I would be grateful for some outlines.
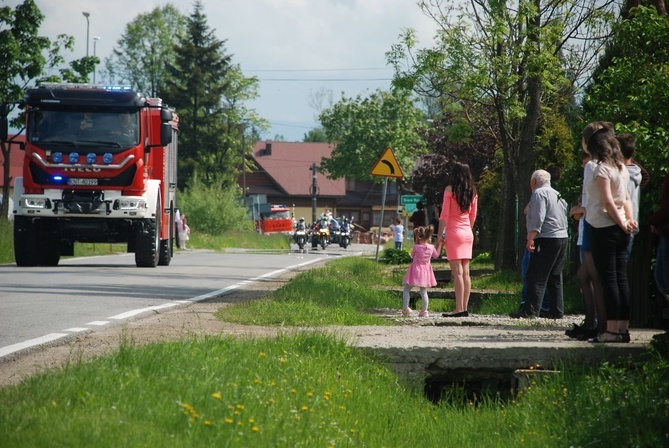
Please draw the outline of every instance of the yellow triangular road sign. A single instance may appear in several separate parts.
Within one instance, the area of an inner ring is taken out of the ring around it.
[[[372,176],[376,176],[400,178],[404,178],[402,171],[391,147],[387,147],[383,154],[372,169],[370,173]]]

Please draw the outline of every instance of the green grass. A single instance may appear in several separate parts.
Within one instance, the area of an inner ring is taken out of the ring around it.
[[[536,382],[509,402],[490,396],[467,402],[460,393],[435,405],[423,398],[421,384],[408,384],[371,356],[330,335],[304,334],[267,339],[200,338],[136,347],[129,341],[122,341],[116,353],[87,362],[75,362],[63,368],[24,380],[19,386],[0,388],[0,438],[3,446],[96,447],[140,446],[151,447],[215,446],[220,447],[263,446],[462,447],[666,446],[669,440],[667,430],[669,387],[667,362],[655,357],[641,366],[607,365],[594,369],[566,365],[561,373]]]
[[[309,270],[299,274],[286,285],[265,298],[255,301],[222,308],[218,311],[217,316],[222,320],[256,325],[317,326],[330,325],[389,325],[390,321],[365,312],[372,309],[383,308],[400,308],[396,293],[375,288],[377,286],[395,284],[384,269],[372,260],[355,257],[332,260],[322,268]]]
[[[271,234],[263,235],[253,231],[227,231],[217,235],[209,235],[197,232],[193,232],[187,244],[188,248],[208,248],[218,250],[229,248],[239,248],[265,250],[282,249],[290,249],[290,237],[283,234]]]
[[[13,227],[12,223],[5,219],[0,219],[0,264],[5,263],[9,263],[14,262],[14,255],[13,232]]]

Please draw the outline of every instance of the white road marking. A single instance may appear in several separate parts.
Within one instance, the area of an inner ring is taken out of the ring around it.
[[[36,346],[48,343],[62,338],[69,335],[62,333],[52,333],[41,337],[29,340],[19,343],[0,348],[0,358],[1,358],[15,352]]]
[[[280,275],[284,273],[316,263],[326,259],[326,257],[320,257],[315,259],[285,268],[270,272],[238,283],[216,291],[188,299],[176,300],[160,305],[128,311],[108,318],[115,320],[123,320],[143,313],[172,307],[181,304],[197,302],[224,295],[249,284],[268,278]],[[52,342],[71,335],[66,333],[52,333],[44,336],[4,347],[0,347],[0,358],[15,352]],[[92,321],[84,325],[101,327],[110,323],[109,321]],[[73,332],[79,332],[88,330],[90,328],[78,327],[74,327],[62,331]]]

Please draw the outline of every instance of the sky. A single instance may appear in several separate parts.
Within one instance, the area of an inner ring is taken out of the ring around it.
[[[274,139],[281,135],[286,141],[301,141],[308,131],[318,126],[317,114],[312,102],[319,92],[331,92],[334,103],[343,97],[365,96],[379,89],[389,89],[393,71],[386,63],[385,55],[405,28],[415,28],[421,46],[430,46],[436,29],[435,23],[421,12],[415,0],[202,0],[208,24],[218,39],[225,40],[226,53],[232,55],[232,62],[239,65],[246,76],[256,76],[260,80],[259,99],[246,104],[272,125],[270,131],[261,135],[261,139]],[[45,16],[39,34],[53,39],[59,34],[69,34],[75,38],[75,50],[66,57],[68,61],[85,56],[87,29],[89,38],[88,51],[103,60],[110,55],[126,26],[140,14],[148,12],[170,2],[186,15],[192,13],[194,1],[136,0],[34,0]],[[3,6],[15,6],[24,0],[2,0]],[[88,24],[83,12],[89,12]],[[326,108],[332,105],[326,102],[320,104]]]

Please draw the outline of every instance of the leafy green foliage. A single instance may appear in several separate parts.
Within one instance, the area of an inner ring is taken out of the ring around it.
[[[180,116],[180,155],[179,178],[188,184],[196,174],[202,183],[211,184],[219,182],[232,183],[236,174],[235,166],[241,163],[239,147],[233,152],[225,142],[226,131],[221,120],[224,115],[222,100],[225,91],[231,87],[228,75],[232,67],[232,55],[226,54],[225,41],[218,40],[208,25],[201,1],[195,1],[194,10],[188,18],[186,33],[179,37],[175,50],[174,63],[168,63],[164,97],[169,99],[169,103],[176,108]]]
[[[252,223],[248,216],[247,210],[239,201],[241,194],[237,186],[206,185],[196,180],[178,196],[178,204],[181,212],[187,215],[189,225],[193,231],[212,235],[216,235],[229,230],[252,230]]]
[[[637,152],[635,156],[649,172],[652,178],[656,179],[653,195],[657,195],[669,153],[669,134],[667,130],[669,95],[669,46],[660,43],[669,42],[669,17],[665,15],[658,15],[653,8],[640,7],[627,19],[620,22],[614,29],[614,36],[604,64],[583,102],[588,121],[604,118],[615,123],[617,133],[627,132],[634,136],[637,141]]]
[[[150,12],[140,14],[127,24],[124,33],[117,42],[112,55],[105,60],[106,74],[109,79],[117,83],[129,83],[139,91],[153,97],[164,90],[167,64],[174,63],[175,57],[174,47],[179,37],[184,35],[186,30],[186,18],[174,5],[169,3],[161,7],[156,7]]]
[[[491,247],[496,247],[496,267],[514,269],[517,257],[514,238],[516,223],[520,224],[519,236],[524,234],[523,207],[516,207],[516,200],[525,205],[530,197],[527,181],[539,162],[550,159],[550,154],[566,148],[565,132],[550,132],[553,123],[561,123],[556,117],[548,117],[545,111],[550,110],[556,115],[564,105],[571,104],[577,81],[588,67],[585,63],[599,37],[604,37],[608,30],[604,28],[611,16],[612,4],[599,5],[597,0],[572,0],[556,2],[519,1],[513,9],[506,2],[483,0],[450,5],[442,0],[419,1],[421,9],[438,23],[439,29],[433,48],[419,49],[415,31],[407,30],[387,55],[388,62],[395,67],[394,85],[437,99],[441,111],[457,111],[477,134],[493,139],[496,148],[501,154],[494,159],[498,164],[486,166],[500,178],[500,187],[496,192],[498,207],[497,239]],[[587,44],[571,47],[575,37]],[[437,164],[444,164],[448,157],[443,157]]]
[[[327,173],[333,179],[344,178],[365,180],[374,179],[381,182],[382,178],[370,176],[370,172],[387,147],[391,147],[405,176],[411,172],[418,157],[427,151],[418,131],[424,126],[424,115],[414,104],[410,94],[397,89],[391,92],[378,90],[367,97],[359,95],[354,99],[344,97],[331,108],[323,111],[319,118],[327,136],[327,141],[336,145],[329,158],[321,161],[320,170]]]
[[[382,255],[379,260],[384,263],[393,265],[398,264],[404,264],[411,263],[412,259],[409,252],[403,249],[387,248],[383,250]]]
[[[327,136],[325,130],[319,127],[319,128],[309,130],[304,136],[303,141],[306,142],[327,142]]]
[[[481,127],[482,120],[478,122],[465,120],[462,116],[450,111],[444,111],[441,117],[435,120],[430,128],[426,129],[423,137],[430,150],[429,154],[422,156],[418,166],[411,175],[411,186],[414,191],[423,195],[429,204],[442,205],[443,193],[447,183],[449,166],[454,162],[467,163],[472,171],[473,179],[477,182],[484,171],[488,171],[496,165],[494,156],[497,149],[497,136],[490,131],[496,127],[492,121],[493,111],[489,110],[485,115],[489,117],[489,121],[485,127]]]

